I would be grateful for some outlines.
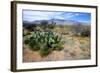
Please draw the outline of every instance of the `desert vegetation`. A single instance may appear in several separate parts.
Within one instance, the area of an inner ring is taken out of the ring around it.
[[[47,56],[51,51],[55,50],[59,50],[63,49],[63,41],[60,39],[62,39],[61,36],[57,36],[59,35],[52,33],[54,32],[43,32],[35,31],[37,32],[32,32],[31,38],[30,36],[29,38],[27,37],[24,42],[26,43],[24,44],[28,44],[29,48],[34,51],[38,51],[39,50],[41,56],[44,57],[42,56]]]
[[[85,59],[89,59],[91,57],[90,52],[90,25],[86,25],[79,22],[75,23],[69,25],[69,23],[63,24],[57,24],[56,22],[48,20],[42,20],[40,21],[36,21],[40,23],[30,22],[28,22],[24,21],[23,24],[23,50],[24,48],[23,54],[24,58],[23,56],[23,60],[24,62],[45,61],[66,60]]]

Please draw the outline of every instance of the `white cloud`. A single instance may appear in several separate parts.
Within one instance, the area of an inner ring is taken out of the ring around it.
[[[77,13],[66,13],[65,17],[66,16],[65,18],[67,19],[72,18],[76,16],[79,16],[81,14]]]
[[[36,11],[32,10],[34,11],[30,10],[23,10],[23,20],[29,21],[40,20],[46,20],[55,18],[56,19],[61,19],[68,20],[73,19],[77,20],[77,15],[80,19],[80,17],[82,14],[84,17],[83,13],[80,13],[76,12],[78,13],[72,12],[60,12],[46,11]],[[86,14],[85,13],[85,15],[86,15]],[[78,20],[79,22],[79,19]],[[83,19],[82,18],[82,20],[83,20]]]
[[[34,11],[24,10],[23,13],[23,19],[26,20],[24,19],[31,21],[45,19],[50,19],[51,17],[51,19],[55,17],[56,16],[58,16],[62,13],[60,12],[48,12],[44,11],[46,12],[42,11]]]

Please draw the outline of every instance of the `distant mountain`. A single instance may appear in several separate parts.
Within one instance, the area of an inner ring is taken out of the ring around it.
[[[55,24],[66,25],[72,25],[79,24],[79,22],[75,21],[69,20],[57,19],[52,20],[57,23]]]
[[[79,22],[73,20],[69,20],[57,19],[51,19],[49,20],[36,20],[31,22],[25,21],[23,21],[24,25],[25,25],[29,24],[28,25],[41,24],[42,22],[46,22],[48,24],[56,23],[54,24],[59,25],[79,25],[77,24],[85,25],[89,25],[89,23]]]

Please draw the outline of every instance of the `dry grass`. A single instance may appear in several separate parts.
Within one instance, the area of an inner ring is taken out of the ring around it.
[[[33,62],[48,61],[54,61],[69,60],[75,60],[90,59],[91,58],[91,54],[90,50],[91,52],[90,45],[90,38],[88,37],[81,37],[75,36],[63,35],[63,40],[65,40],[64,49],[60,51],[55,51],[51,52],[48,56],[44,57],[41,57],[38,52],[39,51],[31,51],[28,47],[24,45],[23,54],[23,62]]]

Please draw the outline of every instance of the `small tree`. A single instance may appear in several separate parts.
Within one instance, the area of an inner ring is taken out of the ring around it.
[[[42,20],[40,25],[42,25],[40,26],[44,29],[48,27],[48,21],[44,20]]]
[[[50,29],[53,29],[55,27],[56,23],[53,21],[52,20],[51,24],[48,25],[49,30]]]
[[[85,29],[81,32],[81,36],[86,37],[90,36],[90,29]]]

